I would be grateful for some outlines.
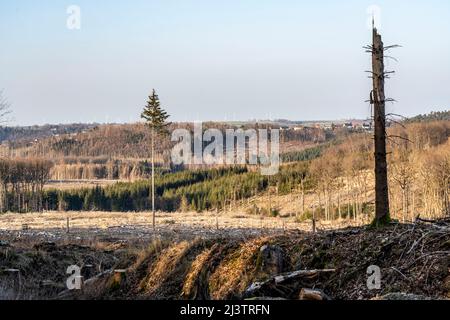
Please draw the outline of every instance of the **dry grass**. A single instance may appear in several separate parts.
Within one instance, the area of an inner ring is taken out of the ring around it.
[[[245,290],[254,274],[256,265],[252,262],[255,260],[261,246],[265,244],[268,240],[267,238],[259,238],[242,244],[240,248],[226,257],[212,274],[209,280],[209,286],[211,297],[214,299],[225,299],[230,298],[235,294]]]
[[[67,226],[67,219],[69,219],[70,229],[103,229],[127,227],[141,227],[150,228],[152,225],[152,214],[148,212],[133,213],[117,212],[46,212],[44,213],[30,213],[24,214],[10,213],[0,214],[0,230],[17,231],[21,230],[25,224],[30,228],[34,230],[48,230],[55,229],[66,230]],[[311,226],[310,222],[300,223],[293,217],[264,217],[256,215],[250,215],[237,211],[227,213],[222,213],[218,216],[214,213],[197,213],[193,212],[185,213],[157,213],[156,222],[158,228],[168,228],[176,232],[188,226],[198,229],[217,229],[217,223],[220,230],[233,229],[259,229],[263,230],[267,229],[290,230],[310,230]],[[340,228],[340,227],[360,224],[366,221],[342,221],[328,222],[324,221],[318,223],[318,228],[329,229]]]
[[[210,261],[212,258],[214,253],[217,249],[219,245],[216,243],[210,248],[205,250],[200,254],[196,257],[192,264],[184,281],[182,292],[182,297],[189,299],[200,298],[198,297],[206,298],[207,294],[203,292],[198,292],[200,288],[200,290],[206,291],[205,285],[208,275],[208,267],[210,267]]]
[[[141,283],[140,288],[148,295],[154,295],[161,285],[163,283],[168,279],[175,269],[180,267],[180,264],[183,264],[183,259],[192,245],[192,244],[186,241],[184,241],[170,247],[166,249],[159,255],[158,259],[153,268],[150,269],[148,275]]]

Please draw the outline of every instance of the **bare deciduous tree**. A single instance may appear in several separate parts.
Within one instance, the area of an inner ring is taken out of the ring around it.
[[[6,122],[6,116],[11,112],[9,106],[10,108],[10,106],[7,100],[4,96],[3,94],[3,90],[0,90],[0,124]]]
[[[7,160],[0,160],[0,212],[10,211],[19,212],[27,212],[31,211],[35,212],[43,210],[43,188],[49,177],[49,173],[52,166],[51,161],[38,159],[14,160],[9,159]]]

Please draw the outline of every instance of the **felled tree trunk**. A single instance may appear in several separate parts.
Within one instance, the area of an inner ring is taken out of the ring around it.
[[[300,292],[299,296],[299,300],[314,300],[318,301],[327,300],[331,300],[323,291],[315,289],[311,289],[303,288]]]
[[[282,274],[272,277],[265,281],[252,283],[244,292],[244,298],[259,297],[286,297],[292,299],[298,298],[298,293],[302,288],[311,287],[320,276],[329,274],[335,272],[335,269],[325,269],[323,270],[300,270]]]

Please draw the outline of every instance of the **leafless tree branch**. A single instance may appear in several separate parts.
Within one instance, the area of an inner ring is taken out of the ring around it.
[[[411,143],[413,142],[409,139],[405,137],[396,135],[389,135],[388,138],[396,138],[404,140],[409,142]]]
[[[3,90],[0,90],[0,124],[7,122],[6,117],[7,115],[11,113],[10,106],[10,105],[6,99],[3,94]]]

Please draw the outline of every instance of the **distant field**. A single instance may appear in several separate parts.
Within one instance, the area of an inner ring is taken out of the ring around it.
[[[90,187],[101,186],[105,186],[113,184],[118,182],[118,180],[112,180],[98,179],[96,180],[52,180],[47,183],[44,187],[44,189],[51,189],[66,190],[83,188]]]
[[[0,229],[7,230],[21,230],[23,225],[26,224],[32,229],[40,230],[60,228],[66,230],[67,218],[70,220],[70,227],[83,229],[94,228],[104,229],[116,227],[139,226],[144,227],[152,227],[152,214],[148,212],[137,213],[95,212],[50,212],[46,213],[33,213],[23,214],[9,213],[0,215]],[[205,228],[217,228],[217,221],[219,224],[219,228],[284,228],[300,228],[302,224],[296,223],[289,219],[253,216],[236,213],[237,214],[216,215],[212,213],[158,213],[156,217],[156,223],[158,227],[171,226],[193,226]]]
[[[67,229],[67,219],[69,219],[69,230],[71,235],[79,235],[83,238],[87,238],[100,234],[105,234],[116,237],[130,239],[149,236],[154,234],[152,226],[152,214],[148,212],[136,213],[90,212],[47,212],[45,213],[30,213],[24,214],[8,213],[0,215],[0,233],[16,234],[20,233],[26,237],[49,238],[55,240],[66,237]],[[311,230],[311,222],[297,223],[294,218],[268,217],[264,216],[248,215],[239,212],[217,215],[213,213],[192,213],[158,213],[156,217],[157,233],[185,238],[192,238],[196,236],[223,235],[232,237],[252,234],[280,232],[291,230]],[[358,222],[324,222],[317,223],[318,229],[334,229],[358,224]]]

